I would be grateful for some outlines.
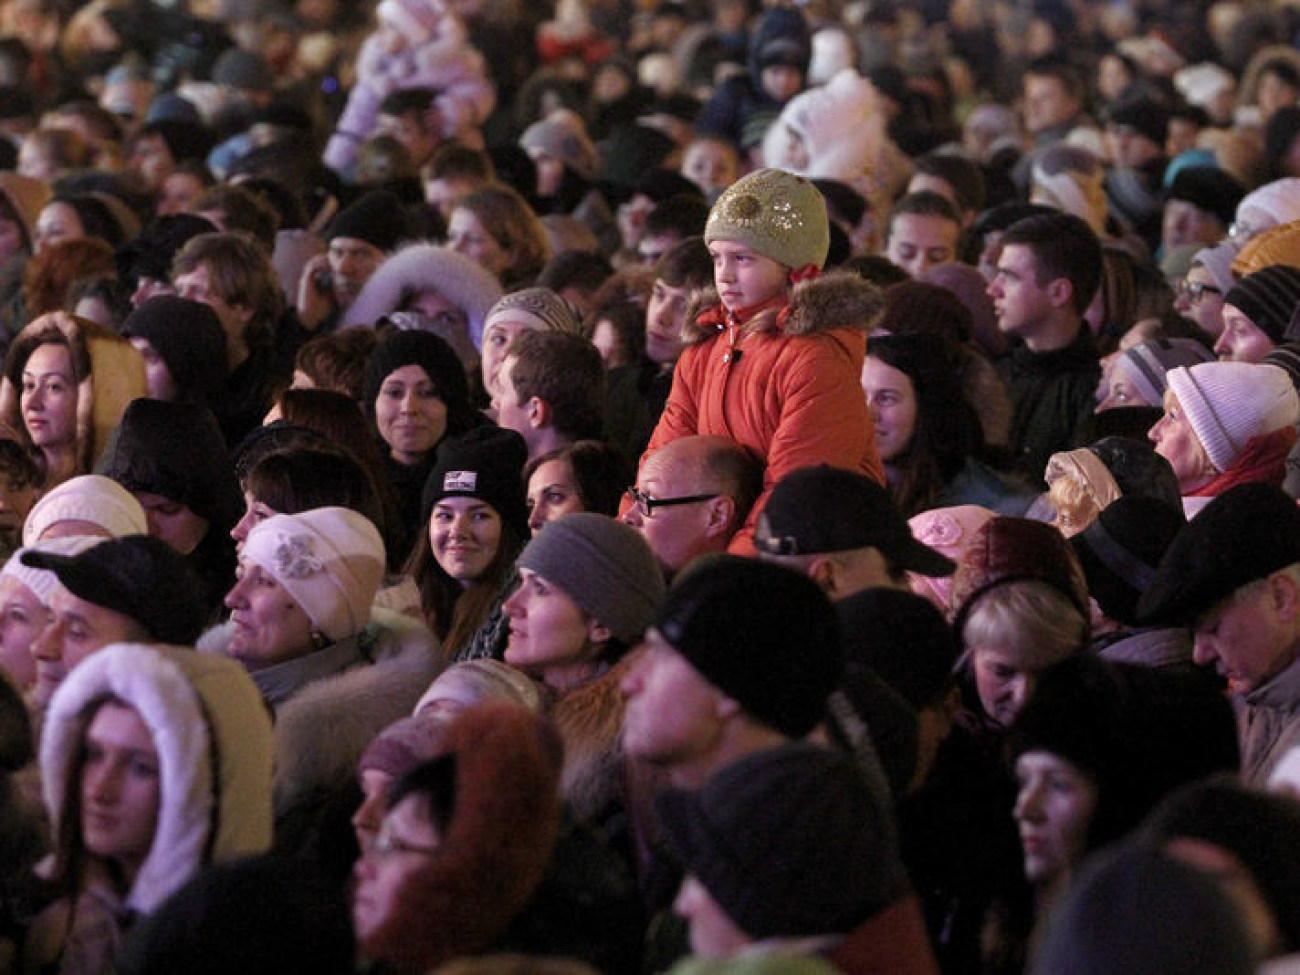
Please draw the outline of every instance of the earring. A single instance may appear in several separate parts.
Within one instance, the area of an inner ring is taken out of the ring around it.
[[[320,630],[312,629],[309,636],[311,647],[313,652],[322,650],[331,644],[329,640]]]

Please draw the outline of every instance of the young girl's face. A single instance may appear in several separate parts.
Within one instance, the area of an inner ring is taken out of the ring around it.
[[[732,313],[755,306],[787,290],[788,284],[788,271],[785,266],[738,242],[723,240],[715,240],[707,245],[713,260],[716,289],[725,308]]]
[[[80,779],[82,839],[87,850],[98,856],[119,861],[132,873],[143,863],[152,845],[160,807],[160,763],[151,735],[134,708],[107,702],[97,711],[86,732],[85,757]]]
[[[501,540],[502,522],[500,516],[492,506],[476,498],[451,496],[443,499],[435,504],[431,515],[429,529],[432,552],[436,561],[449,576],[466,586],[482,577],[495,559]]]

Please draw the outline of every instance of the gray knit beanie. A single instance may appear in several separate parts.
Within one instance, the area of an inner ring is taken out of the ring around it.
[[[571,514],[548,524],[523,548],[516,565],[537,573],[569,596],[584,611],[610,630],[615,638],[629,645],[637,640],[649,624],[666,588],[661,570],[649,546],[637,531],[607,516],[587,512]]]

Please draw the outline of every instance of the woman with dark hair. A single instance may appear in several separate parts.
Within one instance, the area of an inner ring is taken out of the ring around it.
[[[445,660],[459,659],[461,649],[472,638],[485,649],[475,655],[501,658],[504,649],[506,624],[498,609],[515,559],[527,535],[527,518],[521,470],[527,456],[523,439],[513,432],[485,426],[443,445],[423,491],[421,523],[424,527],[403,570],[419,588],[423,615],[428,626],[441,640]],[[490,633],[478,634],[481,626],[494,620]]]
[[[1022,514],[1034,497],[1031,491],[1008,480],[978,459],[984,445],[979,421],[962,392],[959,379],[938,337],[918,333],[907,335],[881,335],[870,338],[861,381],[874,424],[877,447],[884,462],[890,491],[901,511],[908,517],[933,508],[975,503],[1003,514]]]
[[[364,397],[365,407],[385,448],[385,473],[398,499],[404,542],[396,556],[401,557],[410,551],[421,528],[422,494],[438,448],[444,439],[458,437],[483,421],[470,405],[468,379],[457,355],[446,341],[430,333],[415,331],[397,331],[381,339],[367,362]]]
[[[605,441],[581,440],[530,460],[524,469],[530,530],[535,534],[546,523],[573,512],[589,511],[616,517],[621,498],[636,475],[634,468],[623,454]]]
[[[145,394],[145,374],[140,356],[123,338],[90,321],[60,312],[42,316],[28,324],[10,346],[0,389],[0,421],[18,436],[41,468],[43,493],[74,475],[90,472],[130,401]]]

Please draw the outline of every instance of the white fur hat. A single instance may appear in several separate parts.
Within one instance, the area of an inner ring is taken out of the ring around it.
[[[33,546],[49,527],[60,521],[83,521],[100,527],[108,537],[118,538],[127,535],[148,533],[148,525],[143,508],[131,493],[110,478],[95,473],[72,478],[59,485],[39,500],[29,512],[23,527],[23,542],[25,546]]]
[[[301,607],[316,628],[334,643],[358,634],[369,620],[371,604],[382,580],[385,564],[385,547],[373,522],[353,510],[337,507],[324,507],[292,515],[274,515],[253,528],[244,544],[240,560],[253,563],[270,573]]]
[[[1296,424],[1300,417],[1300,403],[1294,386],[1285,370],[1269,364],[1219,361],[1172,369],[1167,374],[1169,388],[1177,398],[1209,458],[1219,472],[1227,470],[1241,455],[1250,439]]]

